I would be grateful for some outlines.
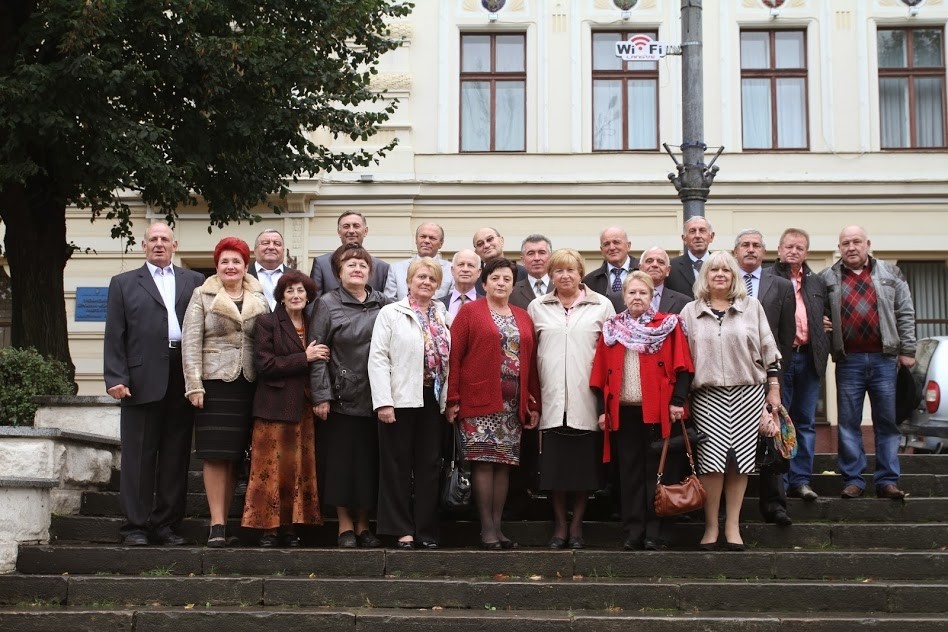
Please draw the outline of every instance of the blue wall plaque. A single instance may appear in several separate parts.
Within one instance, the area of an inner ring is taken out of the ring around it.
[[[107,310],[108,287],[77,287],[76,291],[75,314],[75,322],[105,322]]]

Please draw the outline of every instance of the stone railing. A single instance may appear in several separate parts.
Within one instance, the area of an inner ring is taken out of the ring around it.
[[[35,416],[34,427],[0,427],[0,573],[14,571],[19,543],[48,543],[51,514],[78,514],[83,491],[105,487],[110,481],[113,468],[119,468],[119,406],[110,398],[86,397],[42,398],[41,405]]]

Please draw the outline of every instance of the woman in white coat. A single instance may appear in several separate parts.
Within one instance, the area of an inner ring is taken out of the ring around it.
[[[555,251],[547,263],[554,291],[531,302],[527,310],[534,322],[537,339],[537,363],[541,390],[542,416],[540,423],[540,488],[552,492],[554,528],[549,548],[583,548],[582,523],[589,491],[599,489],[601,481],[602,434],[599,430],[596,395],[588,386],[597,343],[605,321],[616,314],[611,300],[583,286],[584,262],[579,252],[568,248]],[[567,496],[573,493],[572,518],[567,525]]]
[[[438,547],[438,518],[437,513],[440,454],[445,423],[443,416],[450,347],[450,339],[443,302],[432,299],[441,284],[443,272],[439,264],[430,257],[423,257],[410,264],[407,275],[408,296],[382,308],[374,326],[368,365],[373,405],[379,419],[379,498],[377,514],[377,533],[398,536],[397,547],[403,549],[420,548],[433,549]]]

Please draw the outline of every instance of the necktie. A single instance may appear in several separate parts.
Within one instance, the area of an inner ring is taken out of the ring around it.
[[[543,296],[545,292],[544,293],[543,281],[538,279],[535,283],[535,293],[537,297]]]
[[[654,311],[658,312],[661,299],[661,294],[655,291],[652,301],[651,306]]]
[[[465,304],[469,299],[469,297],[465,294],[460,294],[458,300],[460,301],[461,305]]]
[[[747,272],[744,276],[744,280],[747,291],[748,296],[753,296],[753,275]]]
[[[698,275],[702,266],[703,262],[700,258],[697,260],[693,261],[692,265],[693,265],[694,272],[696,279]]]
[[[611,293],[618,294],[622,292],[621,274],[624,270],[620,268],[613,268],[612,272],[613,276],[611,287]]]

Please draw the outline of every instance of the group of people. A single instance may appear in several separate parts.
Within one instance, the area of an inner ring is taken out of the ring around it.
[[[337,544],[344,548],[383,546],[380,536],[391,537],[399,549],[439,547],[439,478],[446,436],[457,436],[470,470],[482,546],[490,551],[520,546],[503,532],[502,518],[512,479],[527,470],[539,473],[532,485],[550,494],[553,517],[549,548],[584,548],[583,523],[588,497],[607,484],[618,490],[624,549],[660,550],[668,546],[667,524],[654,513],[657,443],[681,430],[683,419],[705,436],[694,455],[707,495],[702,549],[744,550],[739,518],[749,474],[756,470],[756,442],[768,412],[785,405],[795,423],[799,448],[787,474],[766,466],[760,473],[760,509],[766,521],[788,526],[787,495],[811,501],[817,399],[829,352],[835,357],[839,410],[839,466],[845,499],[863,495],[865,458],[861,430],[863,399],[870,397],[877,455],[874,481],[877,497],[900,499],[894,395],[896,367],[914,363],[914,313],[908,287],[896,267],[869,255],[870,242],[863,228],[850,225],[839,234],[840,261],[816,275],[806,263],[810,238],[803,229],[786,229],[779,239],[777,265],[763,268],[766,252],[760,230],[741,230],[731,251],[710,252],[714,231],[705,217],[691,217],[683,227],[684,254],[673,259],[656,246],[634,258],[626,230],[610,226],[599,235],[604,264],[587,274],[582,254],[570,248],[554,250],[548,237],[530,234],[521,245],[521,265],[504,256],[504,238],[495,228],[482,228],[450,262],[439,257],[445,234],[438,224],[421,224],[415,233],[417,256],[389,265],[363,248],[369,225],[361,213],[345,212],[336,221],[341,247],[314,260],[310,276],[285,266],[282,235],[270,229],[259,234],[253,248],[238,238],[223,238],[214,250],[215,274],[208,278],[170,263],[178,245],[169,226],[155,222],[146,232],[144,267],[112,278],[105,335],[105,378],[108,394],[121,401],[123,538],[126,545],[179,544],[192,437],[203,471],[211,519],[207,546],[222,547],[234,542],[226,527],[240,463],[250,445],[250,469],[241,525],[261,531],[260,546],[300,546],[297,526],[322,524],[322,508],[333,507],[338,520]],[[725,503],[724,542],[719,542],[721,497]],[[666,466],[666,475],[681,476],[680,462]]]

